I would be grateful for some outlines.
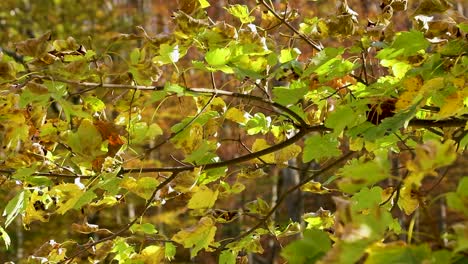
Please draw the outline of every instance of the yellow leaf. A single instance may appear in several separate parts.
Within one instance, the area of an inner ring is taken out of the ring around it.
[[[407,91],[414,92],[419,92],[423,84],[423,81],[421,77],[417,76],[414,77],[408,78],[404,80],[403,79],[402,85],[405,89]]]
[[[398,204],[400,208],[402,208],[407,215],[411,214],[417,209],[419,205],[419,201],[415,197],[410,187],[404,186],[400,191],[400,196],[398,200]]]
[[[302,151],[301,147],[295,144],[294,144],[275,152],[275,163],[277,164],[281,164],[285,163],[290,160],[296,157]]]
[[[136,258],[136,260],[141,260],[146,264],[156,264],[163,263],[163,262],[165,255],[165,248],[160,246],[152,245],[151,246],[145,247],[141,252]]]
[[[264,139],[256,139],[252,147],[252,151],[254,152],[258,152],[259,151],[267,148],[271,146],[265,141],[267,140]],[[264,163],[262,162],[271,163],[275,163],[275,157],[273,153],[269,153],[271,154],[264,155],[259,158],[262,160],[256,159],[255,162],[258,163]]]
[[[248,169],[241,169],[241,170],[237,175],[237,177],[252,178],[259,178],[264,176],[267,175],[262,169],[250,169],[246,168]]]
[[[217,228],[213,219],[209,217],[202,217],[196,226],[180,231],[173,236],[172,240],[184,246],[184,248],[191,248],[191,257],[195,257],[201,249],[208,249],[211,243],[213,243]]]
[[[202,125],[198,123],[193,123],[190,127],[187,135],[179,140],[176,144],[176,146],[183,149],[186,153],[190,153],[197,149],[198,149],[202,142],[203,138],[203,129]]]
[[[67,183],[54,186],[50,192],[50,196],[55,197],[56,201],[57,208],[56,212],[63,215],[69,210],[73,208],[74,206],[82,196],[84,192],[78,185],[71,183]]]
[[[431,79],[427,81],[426,81],[422,87],[421,91],[425,93],[434,91],[444,88],[445,84],[444,83],[444,77],[439,77]]]
[[[300,188],[302,191],[314,193],[321,194],[325,193],[329,193],[329,191],[322,188],[322,186],[320,182],[310,181],[305,184]]]
[[[226,119],[233,121],[240,124],[244,124],[246,121],[245,113],[237,108],[233,107],[227,110],[225,115]]]
[[[189,209],[205,209],[213,207],[217,199],[218,195],[218,190],[214,191],[209,188],[208,187],[203,185],[203,186],[193,188],[192,190],[193,194],[187,205]]]
[[[459,111],[464,109],[464,104],[465,96],[462,92],[458,91],[453,93],[445,98],[445,103],[441,108],[438,114],[438,119],[442,119],[455,116]]]
[[[147,200],[148,199],[150,198],[154,190],[159,183],[158,182],[155,178],[149,177],[142,177],[137,180],[132,177],[123,177],[125,178],[121,181],[120,186],[130,191]]]
[[[396,103],[395,106],[396,111],[403,110],[404,110],[411,106],[414,102],[414,101],[420,93],[423,85],[423,81],[421,77],[417,76],[409,78],[408,78],[402,81],[402,85],[405,89],[405,91],[401,94]]]
[[[197,168],[193,170],[195,171],[185,171],[178,173],[177,177],[172,181],[172,188],[177,191],[183,193],[189,192],[194,186],[196,182],[200,175],[201,168]]]

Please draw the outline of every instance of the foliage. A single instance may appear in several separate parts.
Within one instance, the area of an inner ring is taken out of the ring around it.
[[[274,254],[265,241],[280,245],[282,249],[278,256],[291,263],[457,263],[467,261],[467,175],[447,176],[468,146],[468,23],[443,0],[421,0],[418,7],[410,12],[407,1],[382,1],[380,12],[365,25],[346,1],[339,1],[336,15],[329,18],[306,14],[291,8],[292,3],[258,0],[243,4],[228,4],[222,9],[224,20],[215,18],[213,0],[180,0],[172,16],[172,26],[168,35],[147,32],[144,26],[131,28],[130,17],[125,14],[120,33],[106,31],[106,23],[115,24],[123,10],[113,13],[111,1],[96,1],[78,12],[69,6],[74,1],[54,1],[47,6],[58,11],[49,20],[56,20],[67,11],[66,15],[77,20],[50,27],[39,18],[48,10],[27,1],[14,9],[14,0],[2,3],[0,22],[13,13],[22,18],[31,7],[35,11],[29,39],[20,29],[21,19],[8,22],[7,38],[0,37],[0,156],[1,196],[5,201],[0,231],[6,257],[13,259],[20,248],[13,226],[22,227],[35,244],[27,248],[26,263],[77,263],[81,262],[157,263],[192,259],[199,262],[213,257],[220,263],[245,263],[248,255]],[[440,204],[450,212],[438,220],[443,229],[430,235],[431,229],[416,229],[415,222],[428,222]],[[289,199],[298,193],[305,201],[302,220],[282,213]],[[282,187],[277,172],[281,171],[300,171],[301,177],[294,184]],[[414,21],[410,29],[396,29],[392,23],[394,13]],[[54,234],[40,233],[51,228],[68,228]],[[307,197],[320,197],[321,204],[308,203]]]

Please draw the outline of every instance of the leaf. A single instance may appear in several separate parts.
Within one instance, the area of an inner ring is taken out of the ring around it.
[[[174,259],[176,254],[176,248],[173,243],[169,242],[166,242],[165,245],[165,258],[169,260],[170,261]]]
[[[369,161],[365,161],[354,159],[348,164],[340,169],[337,174],[342,177],[338,181],[337,186],[343,191],[349,193],[354,193],[358,191],[363,187],[371,185],[389,177],[390,171],[389,164],[387,160],[381,157],[377,158],[377,157],[373,160]]]
[[[56,197],[56,207],[57,205],[56,213],[63,215],[68,211],[74,208],[76,203],[82,198],[84,192],[77,184],[69,183],[65,183],[54,186],[49,193],[52,197]]]
[[[6,249],[8,249],[11,244],[11,240],[9,236],[6,232],[1,226],[0,228],[1,238],[3,239],[5,246]]]
[[[205,8],[209,7],[210,5],[210,3],[206,0],[198,0],[200,4],[200,7],[204,9]]]
[[[296,157],[302,152],[302,148],[299,146],[295,144],[292,144],[274,153],[275,164],[284,164],[288,162],[290,160]]]
[[[102,139],[101,135],[99,131],[89,119],[83,119],[77,131],[73,133],[69,131],[65,136],[67,144],[72,149],[74,153],[78,154],[82,160],[90,161],[94,160],[97,156],[105,154],[105,152],[101,150]]]
[[[412,263],[416,264],[419,263],[423,263],[429,260],[431,253],[430,249],[427,244],[416,245],[412,245],[408,246],[400,242],[396,242],[388,244],[381,244],[379,243],[374,245],[367,250],[369,255],[364,264],[374,264],[397,263]]]
[[[181,52],[178,44],[171,45],[164,43],[165,44],[161,44],[159,51],[159,56],[153,57],[152,62],[160,66],[166,64],[178,62],[184,52]]]
[[[266,116],[262,113],[256,113],[253,117],[248,120],[246,124],[247,132],[250,135],[254,135],[260,133],[265,134],[268,132],[271,125],[271,118],[270,116]]]
[[[131,177],[124,177],[124,178],[120,183],[120,187],[124,188],[130,191],[147,200],[150,198],[153,193],[155,189],[159,184],[159,183],[155,178],[151,177],[142,177],[137,180],[135,178]]]
[[[290,87],[277,87],[273,88],[273,93],[275,97],[275,101],[283,105],[295,104],[296,103],[301,99],[303,99],[305,95],[308,91],[308,85],[306,82],[300,81],[294,81],[288,86]]]
[[[256,139],[252,146],[252,152],[257,152],[265,149],[271,146],[265,141],[267,140],[263,139],[257,138],[259,139]],[[272,163],[275,163],[275,155],[272,153],[258,157],[260,158],[260,160],[256,160],[256,162],[264,163],[263,162],[274,164]]]
[[[279,58],[279,62],[282,63],[284,63],[297,59],[297,58],[301,53],[299,49],[295,48],[293,49],[285,49],[281,50]]]
[[[329,135],[323,135],[325,136],[317,135],[309,136],[305,141],[303,156],[303,161],[308,162],[315,159],[315,160],[319,161],[325,158],[337,157],[342,153],[338,148],[339,143],[336,137]]]
[[[214,237],[216,232],[216,228],[215,223],[210,217],[202,217],[198,223],[198,224],[188,229],[182,230],[175,234],[171,239],[185,247],[183,248],[191,248],[191,254],[190,254],[192,258],[196,256],[198,252],[202,249],[208,249],[210,244],[214,242]]]
[[[415,158],[408,161],[406,166],[410,172],[409,176],[405,178],[404,183],[408,186],[415,186],[419,187],[423,178],[426,176],[437,176],[438,174],[435,169],[452,164],[456,158],[456,151],[454,141],[448,140],[443,143],[433,140],[429,140],[424,144],[420,144],[415,147]]]
[[[236,260],[237,254],[236,254],[229,250],[225,250],[221,252],[219,259],[219,264],[236,264]]]
[[[11,223],[19,214],[24,212],[28,204],[30,195],[29,191],[22,190],[16,194],[15,197],[10,200],[6,206],[4,210],[2,216],[6,216],[5,227],[8,227]]]
[[[353,211],[357,212],[361,212],[367,210],[380,207],[379,206],[382,201],[382,190],[380,187],[376,186],[377,187],[372,187],[371,189],[367,188],[362,188],[359,192],[354,194],[351,200],[353,202],[351,207]]]
[[[183,160],[184,162],[191,163],[198,165],[208,164],[211,163],[215,162],[219,159],[215,152],[217,148],[217,146],[216,142],[210,141],[202,141],[201,145]]]
[[[310,181],[300,187],[301,191],[305,192],[309,192],[319,194],[329,193],[330,191],[323,188],[321,183],[320,182]]]
[[[139,256],[137,257],[132,257],[132,259],[139,260],[143,261],[143,263],[148,264],[157,264],[165,262],[163,261],[165,256],[165,248],[160,246],[152,245],[146,247],[141,251]]]
[[[460,181],[457,188],[456,192],[451,192],[447,193],[447,203],[449,207],[450,208],[457,211],[464,213],[466,215],[468,215],[468,177],[464,176]]]
[[[206,61],[209,65],[214,67],[223,66],[227,64],[230,58],[231,53],[230,49],[226,48],[219,48],[212,50],[208,51],[205,55],[205,59]]]
[[[356,114],[351,107],[347,106],[339,106],[335,111],[331,112],[325,121],[325,126],[329,128],[333,128],[336,135],[342,132],[346,127],[350,128],[351,127],[356,123],[357,119]]]
[[[409,215],[413,213],[419,206],[419,201],[413,191],[413,187],[411,186],[403,186],[400,190],[400,195],[398,201],[398,206],[403,209],[406,215]]]
[[[465,110],[465,106],[464,102],[465,100],[468,96],[468,91],[455,91],[455,92],[447,96],[445,99],[444,105],[440,108],[440,110],[438,114],[438,119],[444,119],[449,118],[455,116],[460,112],[464,112],[461,110]]]
[[[248,8],[246,5],[242,5],[236,4],[234,5],[230,5],[229,7],[225,7],[226,10],[232,15],[238,18],[243,23],[249,23],[254,21],[256,17],[250,16]]]
[[[188,209],[205,209],[212,208],[214,205],[217,199],[219,191],[213,191],[208,187],[204,185],[200,186],[192,189],[193,194],[187,205]]]
[[[226,111],[225,116],[226,119],[233,121],[240,124],[244,124],[246,120],[246,113],[242,111],[235,107],[231,107]]]
[[[292,242],[284,248],[281,252],[281,256],[285,258],[289,263],[294,264],[299,264],[314,263],[322,257],[327,251],[331,249],[331,241],[326,232],[319,230],[312,229],[304,231],[304,238],[300,240]]]
[[[141,232],[145,234],[149,234],[149,235],[158,233],[158,232],[154,225],[150,223],[145,223],[141,224],[133,224],[129,229],[132,233]]]
[[[420,52],[424,52],[427,47],[428,49],[430,42],[426,40],[423,33],[419,31],[413,30],[409,32],[401,32],[397,34],[397,36],[391,46],[383,49],[379,51],[376,57],[380,59],[391,59],[396,58],[400,56],[408,57],[409,56],[416,55]]]
[[[37,38],[31,39],[17,43],[16,44],[16,50],[19,54],[33,57],[38,58],[45,56],[47,52],[51,50],[51,45],[47,42],[50,40],[51,36],[51,32],[48,32],[43,35]]]
[[[321,208],[315,212],[303,214],[303,218],[307,225],[306,229],[318,229],[322,230],[334,226],[335,222],[335,218],[334,217],[329,210],[325,210]]]

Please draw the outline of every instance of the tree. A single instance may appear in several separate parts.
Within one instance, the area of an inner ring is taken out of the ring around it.
[[[367,13],[369,21],[366,26],[346,1],[339,1],[335,16],[327,18],[291,8],[294,3],[261,0],[215,7],[212,0],[180,0],[167,34],[147,31],[146,26],[132,27],[145,21],[148,7],[163,8],[143,1],[120,6],[110,1],[98,1],[80,9],[68,1],[55,1],[44,8],[25,0],[19,7],[11,0],[0,5],[11,13],[0,13],[6,35],[1,40],[0,66],[1,196],[5,201],[1,231],[5,258],[33,263],[78,263],[82,262],[155,263],[181,261],[232,263],[287,261],[291,263],[459,263],[467,260],[467,176],[453,174],[468,145],[468,56],[468,25],[461,14],[454,11],[447,0],[422,0],[410,13],[405,0],[383,1],[378,14]],[[411,29],[398,29],[391,21],[413,22]],[[108,30],[123,20],[119,33]],[[56,24],[64,15],[76,20]],[[313,1],[308,6],[331,6]],[[141,10],[142,17],[128,15]]]

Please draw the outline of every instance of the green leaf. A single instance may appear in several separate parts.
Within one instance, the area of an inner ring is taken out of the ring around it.
[[[242,23],[249,23],[254,21],[256,17],[250,16],[248,8],[246,5],[242,5],[236,4],[237,5],[233,5],[224,8],[232,15],[238,18],[239,18]]]
[[[178,62],[184,52],[181,52],[178,44],[170,45],[165,43],[160,45],[159,56],[155,56],[152,60],[152,62],[158,65],[162,65],[172,63]]]
[[[185,91],[185,88],[177,84],[172,83],[170,82],[166,82],[164,87],[164,91],[167,92],[171,92],[175,93],[179,96],[183,95]]]
[[[9,201],[4,210],[2,216],[6,216],[5,227],[8,227],[11,223],[19,214],[23,213],[27,206],[29,201],[30,192],[25,190],[22,190],[16,194],[14,198]]]
[[[331,112],[327,119],[325,121],[325,125],[326,127],[334,129],[334,134],[336,135],[341,133],[346,127],[350,128],[355,125],[355,124],[358,119],[357,115],[356,117],[356,112],[349,106],[345,105],[343,106],[339,106],[335,111]]]
[[[69,131],[66,135],[66,141],[69,147],[84,160],[91,161],[96,157],[100,155],[105,154],[105,152],[101,150],[101,145],[103,141],[101,135],[99,131],[93,124],[91,120],[83,119],[78,129],[75,133]]]
[[[209,65],[214,67],[223,66],[227,64],[230,58],[231,52],[229,48],[219,48],[212,50],[208,51],[205,55],[205,59]]]
[[[154,225],[150,223],[145,223],[141,224],[135,224],[131,226],[129,230],[134,233],[139,232],[141,232],[149,235],[158,233],[158,232]]]
[[[339,143],[337,138],[330,135],[323,135],[325,136],[317,135],[309,136],[305,141],[303,156],[303,161],[308,162],[314,159],[318,161],[324,158],[328,158],[340,156],[341,152],[338,147]]]
[[[399,33],[390,47],[382,49],[383,50],[379,51],[376,57],[380,59],[393,59],[399,56],[410,57],[408,56],[416,55],[420,52],[424,52],[426,48],[429,48],[430,43],[424,36],[423,32],[414,30],[409,32],[403,32]]]
[[[368,253],[369,255],[364,264],[375,264],[398,263],[419,264],[429,260],[431,253],[429,246],[425,244],[410,246],[406,246],[399,243],[392,243],[390,244],[377,244],[373,246],[368,249]]]
[[[1,226],[0,228],[1,238],[3,239],[6,249],[8,249],[11,244],[11,240],[9,236],[6,232]]]
[[[219,259],[219,264],[236,264],[236,260],[237,254],[235,254],[231,251],[229,250],[225,250],[221,252]]]
[[[247,133],[250,135],[254,135],[259,133],[266,134],[269,130],[271,123],[271,118],[270,116],[266,116],[262,113],[256,113],[253,117],[248,120],[246,124]]]
[[[214,152],[217,148],[217,146],[216,142],[208,141],[204,141],[200,144],[202,145],[194,151],[183,160],[184,162],[191,163],[198,165],[201,165],[215,162],[216,161],[218,157]]]
[[[281,50],[279,58],[279,62],[282,63],[284,63],[297,59],[297,58],[301,53],[299,49],[295,48],[293,49],[285,49]]]
[[[462,31],[467,32],[468,32],[468,22],[464,22],[462,23],[461,23],[457,25]]]
[[[176,254],[176,248],[173,243],[169,242],[166,242],[165,245],[165,258],[169,260],[170,261],[174,259]]]
[[[297,103],[300,99],[303,99],[305,95],[308,91],[308,84],[302,81],[293,81],[290,85],[289,87],[277,87],[273,88],[273,94],[275,97],[275,101],[283,105],[288,105]]]
[[[343,177],[338,180],[338,187],[343,191],[349,193],[353,193],[360,190],[363,187],[371,185],[376,183],[390,176],[390,172],[388,160],[381,157],[376,157],[375,159],[370,161],[366,161],[355,159],[351,160],[351,162],[339,170],[337,174]]]
[[[209,217],[204,217],[200,219],[197,225],[185,230],[181,230],[172,237],[172,240],[184,246],[184,248],[191,248],[191,253],[190,255],[192,258],[196,256],[198,252],[202,249],[208,249],[209,245],[214,242],[214,239],[217,228],[216,229],[215,222]]]
[[[327,251],[331,249],[331,241],[326,232],[319,230],[311,229],[313,230],[307,230],[304,232],[304,236],[302,240],[295,241],[288,245],[282,250],[281,255],[283,257],[291,264],[302,264],[313,263],[323,257]]]
[[[155,123],[154,123],[149,126],[148,126],[146,122],[139,122],[132,125],[131,125],[130,129],[130,133],[131,137],[130,142],[133,144],[139,144],[149,140],[153,140],[158,136],[162,135],[163,133],[162,129]]]

